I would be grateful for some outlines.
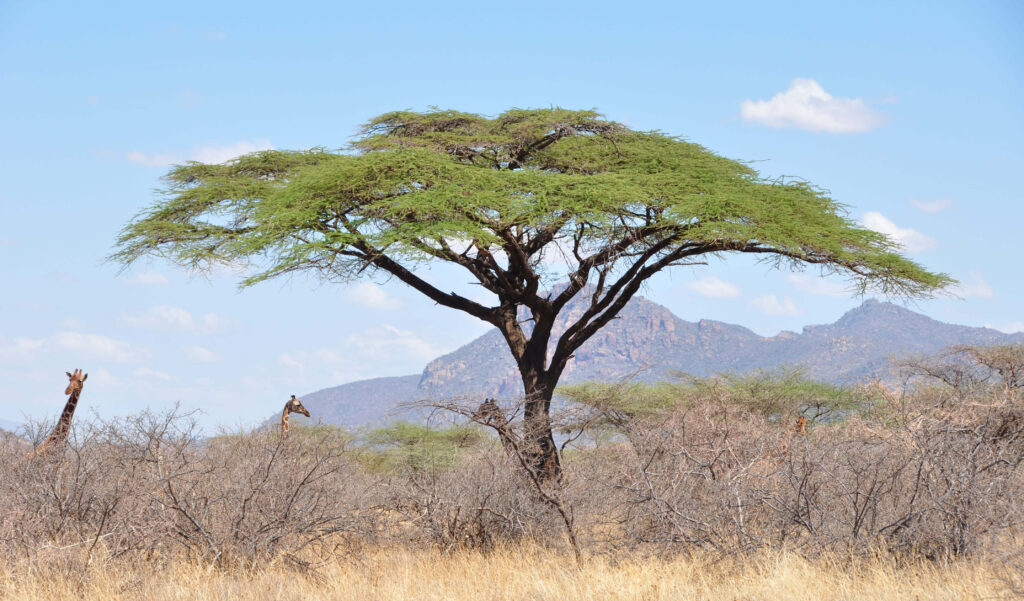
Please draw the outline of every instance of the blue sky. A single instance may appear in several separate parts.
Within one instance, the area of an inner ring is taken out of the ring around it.
[[[594,108],[637,129],[656,129],[687,138],[731,158],[753,161],[762,174],[800,176],[826,188],[865,224],[899,237],[911,257],[963,281],[957,297],[920,301],[910,307],[942,321],[1022,331],[1024,289],[1018,244],[1024,216],[1024,108],[1024,8],[1017,2],[837,3],[615,3],[358,3],[140,3],[120,5],[0,2],[0,275],[0,419],[51,418],[63,406],[64,371],[80,366],[90,373],[80,411],[114,416],[174,404],[203,410],[207,427],[249,425],[280,409],[288,396],[367,377],[418,373],[428,360],[485,332],[484,324],[433,304],[394,281],[325,287],[304,279],[273,282],[239,292],[231,272],[196,278],[155,261],[122,273],[104,261],[119,230],[153,195],[169,164],[186,160],[220,161],[251,149],[341,147],[365,120],[389,110],[440,107],[493,115],[511,107]],[[673,271],[653,280],[644,294],[688,320],[708,318],[742,324],[765,336],[834,320],[861,301],[843,292],[844,281],[775,271],[743,259],[729,258],[697,271]],[[428,276],[454,288],[467,277],[437,267]]]

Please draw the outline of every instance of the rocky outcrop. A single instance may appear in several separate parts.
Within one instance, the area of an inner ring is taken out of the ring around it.
[[[773,337],[762,337],[740,326],[705,319],[695,323],[680,319],[664,307],[638,296],[611,322],[577,351],[563,374],[562,383],[629,378],[652,381],[670,378],[677,372],[706,376],[725,371],[745,371],[793,365],[803,366],[813,378],[840,384],[888,374],[890,356],[933,352],[954,344],[1023,343],[1024,334],[1009,335],[990,329],[946,324],[891,303],[868,300],[832,324],[805,327],[801,333],[784,331]],[[431,361],[421,374],[356,382],[305,395],[301,398],[313,414],[328,423],[356,425],[378,421],[390,414],[398,403],[424,398],[441,399],[462,396],[514,397],[523,391],[518,372],[500,333],[495,329],[453,352]],[[557,336],[583,310],[581,305],[569,306],[554,331]]]

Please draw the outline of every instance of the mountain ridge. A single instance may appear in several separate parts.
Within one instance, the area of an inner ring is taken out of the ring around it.
[[[841,384],[886,374],[891,355],[934,352],[954,344],[1024,343],[1024,334],[1005,334],[992,329],[943,323],[895,304],[869,299],[844,314],[835,323],[804,326],[801,332],[783,331],[771,337],[761,336],[742,326],[706,319],[693,322],[683,320],[664,307],[643,297],[635,297],[618,315],[577,351],[562,376],[562,383],[629,378],[645,381],[669,380],[678,371],[698,376],[800,365],[811,378]],[[325,423],[353,426],[378,423],[393,415],[399,402],[469,396],[516,397],[523,391],[518,372],[501,334],[495,328],[453,351],[428,362],[420,374],[359,381],[323,389],[301,397],[314,416]],[[568,306],[553,331],[556,337],[577,317],[581,307]]]

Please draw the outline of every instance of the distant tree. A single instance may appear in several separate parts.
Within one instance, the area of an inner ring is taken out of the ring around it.
[[[391,112],[369,121],[345,150],[261,151],[216,165],[193,162],[170,169],[162,199],[135,217],[122,231],[112,258],[126,266],[146,255],[158,256],[193,270],[243,262],[257,269],[241,286],[296,272],[311,272],[325,280],[346,283],[381,271],[397,278],[439,304],[468,313],[500,329],[518,366],[525,390],[524,441],[530,464],[544,480],[560,476],[559,456],[552,437],[549,410],[556,384],[573,353],[621,310],[647,279],[667,267],[700,264],[708,257],[728,252],[756,254],[779,266],[813,265],[849,276],[858,287],[898,296],[926,296],[953,281],[945,274],[929,272],[899,254],[897,245],[884,235],[858,226],[826,192],[802,180],[765,180],[747,165],[718,156],[698,145],[658,132],[633,131],[592,111],[512,109],[494,118],[452,111]],[[475,296],[440,290],[415,271],[431,260],[462,266],[496,301],[480,303]],[[577,294],[586,300],[562,332],[553,332],[557,316]]]

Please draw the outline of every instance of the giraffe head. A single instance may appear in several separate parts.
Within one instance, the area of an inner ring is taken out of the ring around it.
[[[301,402],[295,395],[291,395],[291,399],[289,401],[287,406],[289,410],[289,412],[302,414],[307,417],[310,417],[310,414],[307,409],[303,406]]]
[[[76,392],[81,392],[84,382],[87,378],[89,374],[83,374],[81,370],[76,368],[75,373],[65,372],[69,379],[69,383],[65,391],[65,395],[70,395]]]

